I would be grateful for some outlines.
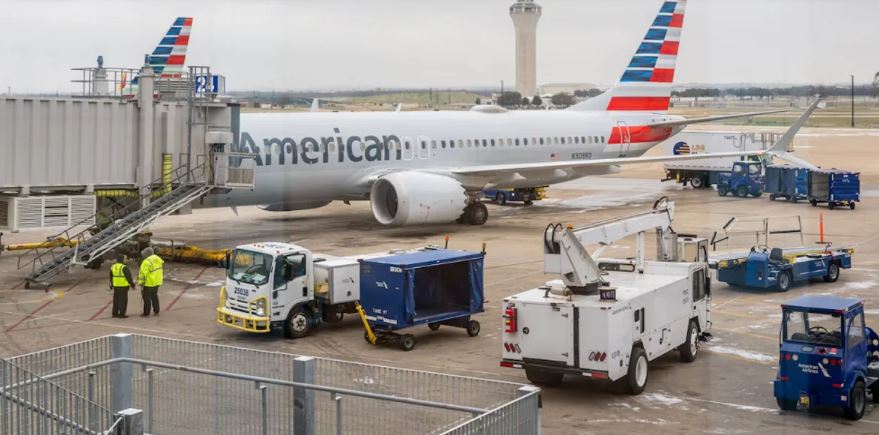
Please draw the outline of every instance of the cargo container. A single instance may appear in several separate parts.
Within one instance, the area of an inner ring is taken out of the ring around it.
[[[829,208],[833,209],[838,206],[848,206],[853,211],[860,199],[860,190],[859,173],[833,169],[829,170],[820,169],[811,171],[809,177],[809,187],[808,198],[811,205],[816,206],[820,203],[827,203]]]

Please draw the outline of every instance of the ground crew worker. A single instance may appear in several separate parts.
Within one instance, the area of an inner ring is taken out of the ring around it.
[[[152,248],[147,247],[140,253],[143,259],[140,268],[138,282],[141,286],[144,305],[142,317],[149,317],[151,307],[154,314],[158,316],[160,311],[158,293],[159,288],[163,283],[163,260],[157,255],[155,255]]]
[[[128,293],[129,289],[134,287],[133,280],[128,267],[124,264],[125,260],[125,255],[120,255],[110,269],[110,287],[113,292],[112,307],[112,318],[127,318],[126,314],[128,302]]]

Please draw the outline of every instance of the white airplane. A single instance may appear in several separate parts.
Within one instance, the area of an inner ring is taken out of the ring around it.
[[[623,164],[755,154],[751,152],[651,157],[639,157],[649,149],[683,129],[688,124],[773,113],[763,112],[689,119],[668,114],[686,0],[665,1],[618,83],[606,92],[562,111],[509,111],[497,106],[477,106],[468,111],[460,111],[242,114],[237,151],[256,153],[255,190],[248,192],[234,191],[207,197],[200,206],[214,207],[260,205],[267,211],[284,211],[317,208],[334,201],[369,200],[375,219],[382,224],[399,225],[458,222],[482,225],[488,218],[487,208],[478,200],[480,192],[487,187],[532,187],[554,184],[586,176],[617,173]],[[778,143],[767,152],[782,154],[786,144]]]

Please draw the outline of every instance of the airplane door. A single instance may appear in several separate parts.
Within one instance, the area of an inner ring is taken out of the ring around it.
[[[400,145],[402,148],[402,156],[403,160],[412,160],[414,156],[416,144],[412,137],[404,136],[401,141],[402,142]]]
[[[619,157],[624,157],[628,154],[631,143],[631,135],[630,130],[627,124],[623,121],[619,121],[616,128],[620,139]]]

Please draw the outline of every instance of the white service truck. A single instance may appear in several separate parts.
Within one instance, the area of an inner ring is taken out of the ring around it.
[[[347,258],[316,254],[298,245],[276,242],[266,242],[238,246],[232,253],[228,263],[226,285],[221,288],[219,305],[217,309],[217,322],[225,326],[251,332],[266,333],[275,328],[283,328],[284,335],[289,338],[305,337],[321,321],[332,323],[341,321],[343,313],[356,313],[356,303],[360,298],[360,265],[356,258]]]
[[[781,136],[776,133],[753,133],[706,131],[704,132],[683,132],[674,136],[660,144],[660,149],[667,155],[680,155],[765,150],[772,146]],[[664,163],[665,175],[664,181],[673,180],[681,184],[689,184],[694,188],[708,188],[717,183],[717,174],[723,172],[731,172],[734,162],[757,158],[741,156],[742,157],[719,157],[695,160],[672,161]]]
[[[508,297],[503,301],[502,366],[524,369],[529,380],[538,385],[552,385],[560,382],[565,374],[615,381],[623,379],[629,393],[638,394],[646,387],[649,362],[676,349],[684,362],[696,359],[700,340],[708,339],[710,283],[707,261],[707,240],[690,236],[678,236],[671,228],[675,204],[663,200],[657,201],[652,210],[579,228],[550,225],[544,235],[545,272],[561,274],[561,279],[548,282],[543,286]],[[636,257],[631,259],[604,259],[598,257],[604,249],[619,240],[632,235],[636,236]],[[657,259],[649,261],[645,260],[645,232],[654,228],[657,232]],[[591,256],[586,245],[599,245],[598,252]]]

